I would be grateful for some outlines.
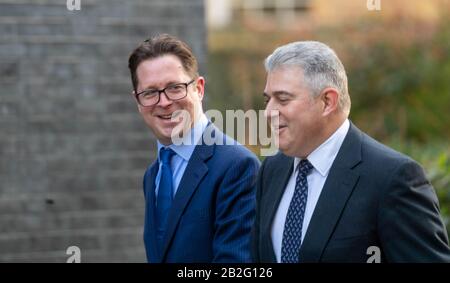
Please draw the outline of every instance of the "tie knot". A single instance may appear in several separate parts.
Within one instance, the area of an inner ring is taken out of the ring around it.
[[[160,158],[162,163],[170,165],[170,161],[173,155],[175,154],[173,150],[169,148],[164,148],[163,146],[160,151]]]
[[[299,174],[308,175],[310,171],[313,167],[313,166],[309,161],[308,159],[304,159],[300,161],[297,167],[299,172]]]

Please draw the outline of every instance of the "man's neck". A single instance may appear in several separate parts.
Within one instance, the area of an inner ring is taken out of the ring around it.
[[[304,159],[308,157],[311,153],[327,140],[338,130],[345,121],[348,118],[344,115],[339,115],[326,120],[321,128],[321,132],[317,135],[317,139],[313,142],[312,142],[310,147],[304,152],[299,154],[297,157]]]

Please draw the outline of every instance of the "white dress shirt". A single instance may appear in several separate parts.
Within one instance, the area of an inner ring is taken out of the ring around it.
[[[302,233],[301,237],[302,243],[312,216],[330,169],[339,150],[349,129],[350,124],[347,118],[342,125],[323,143],[312,152],[307,158],[314,167],[307,177],[308,189],[308,193],[305,214],[303,220]],[[281,262],[281,253],[283,234],[286,218],[289,206],[294,193],[297,173],[295,170],[301,159],[295,157],[293,166],[293,170],[279,205],[272,224],[271,233],[272,242],[277,262]]]

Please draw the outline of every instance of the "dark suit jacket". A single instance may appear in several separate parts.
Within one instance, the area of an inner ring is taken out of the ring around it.
[[[143,184],[146,203],[146,208],[144,232],[144,239],[148,261],[157,263],[162,262],[229,262],[250,262],[250,234],[255,212],[255,186],[257,173],[260,165],[259,160],[248,150],[243,146],[237,144],[215,127],[213,131],[216,141],[229,142],[234,142],[236,145],[209,145],[205,143],[197,145],[189,161],[174,198],[169,215],[163,249],[160,255],[156,246],[154,213],[155,205],[155,180],[158,169],[157,160],[152,164],[145,173]]]
[[[332,166],[314,211],[300,250],[300,262],[366,262],[372,254],[366,250],[371,246],[376,246],[381,250],[381,262],[450,262],[450,254],[447,234],[439,213],[438,199],[432,186],[426,178],[422,168],[413,160],[379,143],[360,131],[351,123],[350,128]],[[271,236],[271,228],[274,216],[292,171],[294,158],[278,153],[277,155],[266,159],[261,167],[257,183],[257,208],[255,224],[252,233],[252,251],[254,262],[276,262]]]

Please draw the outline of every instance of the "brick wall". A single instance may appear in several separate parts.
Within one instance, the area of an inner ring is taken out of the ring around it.
[[[155,139],[142,121],[130,96],[131,85],[127,65],[128,55],[139,42],[157,32],[171,33],[179,36],[191,45],[200,62],[201,71],[204,67],[206,33],[204,25],[203,0],[81,0],[81,11],[66,10],[66,0],[0,0],[0,262],[66,262],[66,249],[73,244],[81,248],[81,262],[141,262],[146,260],[142,239],[144,204],[141,185],[143,173],[147,165],[153,161],[155,153]]]

